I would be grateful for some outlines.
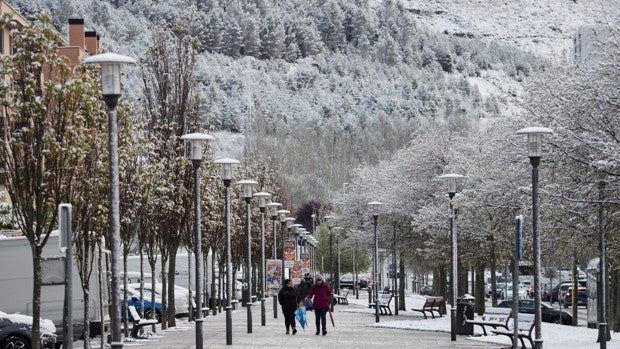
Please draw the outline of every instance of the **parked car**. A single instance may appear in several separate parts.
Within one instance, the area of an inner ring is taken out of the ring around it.
[[[180,316],[188,315],[189,311],[189,289],[180,286],[174,285],[175,313],[177,317]],[[144,291],[149,294],[144,296],[145,298],[150,299],[150,295],[153,291],[153,287],[151,283],[144,283]],[[161,283],[156,283],[154,292],[157,298],[162,299],[161,295],[163,291]],[[132,283],[128,285],[134,289],[139,292],[140,287],[140,283]],[[195,306],[195,302],[192,298],[192,305]]]
[[[559,302],[560,300],[560,292],[563,296],[571,287],[573,282],[568,281],[567,282],[563,282],[557,285],[550,290],[546,297],[547,300],[552,304],[555,302]],[[579,286],[585,287],[587,282],[579,280],[581,281],[578,281]]]
[[[26,349],[32,347],[32,329],[33,317],[20,314],[8,314],[0,311],[0,348],[4,349],[13,348],[17,349],[20,348]],[[56,328],[52,321],[47,319],[40,319],[41,337],[41,347],[48,348],[54,348],[56,340]]]
[[[426,296],[431,295],[432,291],[432,285],[426,285],[421,288],[419,293],[420,295],[424,295]]]
[[[161,323],[161,316],[162,308],[161,299],[157,295],[155,298],[155,306],[152,305],[151,300],[151,294],[147,295],[145,292],[143,301],[144,303],[144,309],[143,313],[144,318],[151,319],[156,319]],[[140,292],[132,287],[128,287],[127,290],[128,293],[127,306],[134,306],[139,313],[141,309]],[[125,317],[125,308],[126,307],[122,306],[121,317],[123,320]],[[121,295],[123,294],[124,290],[121,286]],[[129,319],[132,320],[131,313]]]
[[[577,301],[577,306],[587,306],[587,291],[586,287],[584,287],[580,286],[579,288],[578,286]],[[572,305],[572,297],[573,289],[571,288],[566,291],[565,296],[563,302],[564,307],[567,308]]]
[[[568,313],[564,311],[558,310],[544,303],[541,303],[541,313],[542,321],[545,322],[568,325],[572,325],[572,316]],[[528,299],[519,300],[519,313],[534,314],[534,300]],[[513,301],[508,299],[501,301],[497,307],[512,308]]]
[[[354,279],[353,274],[349,273],[347,273],[340,277],[340,288],[347,288],[352,289],[354,284]]]

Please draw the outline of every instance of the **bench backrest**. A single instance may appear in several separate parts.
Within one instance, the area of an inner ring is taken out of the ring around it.
[[[349,289],[347,288],[345,288],[341,290],[340,295],[340,296],[345,297],[348,295],[349,291]]]
[[[133,321],[137,321],[141,319],[140,315],[139,315],[135,306],[130,305],[128,308],[130,314],[133,320]]]
[[[512,311],[510,308],[490,307],[485,310],[485,312],[482,316],[482,320],[486,322],[502,324],[506,325],[510,316],[511,318]]]
[[[441,304],[443,301],[443,297],[428,297],[425,302],[423,308],[439,308]]]
[[[391,301],[392,295],[393,294],[387,293],[381,293],[378,298],[379,304],[382,304],[387,305]]]
[[[531,331],[534,326],[535,319],[535,315],[533,314],[529,314],[519,313],[518,317],[517,328],[520,331],[528,332]],[[511,324],[514,322],[512,321],[509,323]]]

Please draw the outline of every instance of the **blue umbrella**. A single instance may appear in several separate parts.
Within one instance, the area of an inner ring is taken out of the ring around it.
[[[306,320],[306,312],[305,307],[300,307],[295,311],[295,315],[297,320],[302,328],[305,330]]]

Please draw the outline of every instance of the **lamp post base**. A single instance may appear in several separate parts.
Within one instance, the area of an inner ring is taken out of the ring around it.
[[[456,314],[456,309],[453,305],[450,310],[451,316],[451,341],[456,341],[456,321],[457,323]]]
[[[261,326],[266,326],[266,311],[265,306],[266,298],[262,298],[261,301]]]
[[[541,339],[535,339],[533,340],[534,344],[534,349],[542,349],[543,347],[543,340]]]
[[[248,302],[246,307],[247,309],[247,333],[252,333],[252,303],[250,302]]]
[[[232,308],[229,304],[225,309],[226,313],[226,344],[228,345],[232,345]]]

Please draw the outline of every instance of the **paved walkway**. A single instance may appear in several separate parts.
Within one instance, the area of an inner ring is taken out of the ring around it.
[[[379,348],[501,348],[501,346],[471,340],[459,335],[456,342],[451,342],[449,333],[439,332],[378,328],[372,326],[375,322],[374,314],[348,312],[342,310],[365,309],[359,305],[336,305],[334,313],[336,327],[331,326],[328,315],[328,332],[326,336],[315,336],[314,313],[308,312],[309,327],[307,326],[305,331],[300,329],[296,335],[286,335],[282,313],[278,313],[278,318],[274,319],[272,298],[266,301],[266,326],[261,326],[260,302],[253,305],[253,333],[247,333],[247,313],[245,307],[233,311],[233,345],[226,346],[225,323],[225,314],[211,315],[205,318],[203,328],[204,348],[362,348],[366,349]],[[188,349],[195,348],[195,323],[188,323],[186,319],[178,319],[178,326],[165,331],[160,330],[153,336],[148,339],[125,343],[125,347],[141,347],[157,349]],[[389,316],[382,316],[381,321],[411,320],[411,317]],[[82,346],[77,341],[75,347]],[[421,316],[419,321],[425,321]]]

